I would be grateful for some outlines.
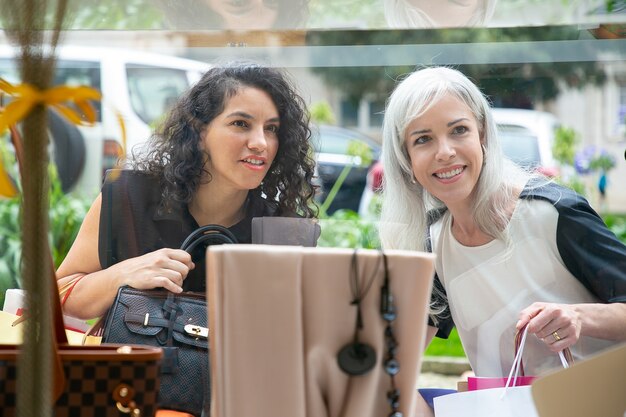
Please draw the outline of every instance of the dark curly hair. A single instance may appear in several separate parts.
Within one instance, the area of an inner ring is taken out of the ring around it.
[[[277,153],[270,169],[259,187],[251,192],[259,198],[263,193],[267,201],[276,203],[276,215],[314,217],[318,214],[312,199],[315,189],[312,183],[315,163],[311,156],[309,118],[304,100],[299,96],[293,84],[285,73],[277,69],[246,62],[239,62],[214,67],[207,71],[197,83],[177,101],[162,124],[151,138],[146,151],[134,158],[130,165],[157,177],[161,180],[163,202],[167,206],[169,200],[189,204],[200,183],[210,182],[210,174],[206,168],[206,151],[200,151],[201,134],[204,128],[223,112],[227,101],[243,87],[253,87],[263,90],[271,97],[279,112],[280,122],[278,133],[279,144]]]

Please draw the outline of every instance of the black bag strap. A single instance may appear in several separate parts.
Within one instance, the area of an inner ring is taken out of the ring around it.
[[[199,244],[207,242],[209,245],[214,244],[224,244],[226,243],[231,244],[238,243],[236,238],[232,232],[226,228],[219,225],[211,224],[200,227],[191,233],[184,241],[181,246],[181,249],[191,253]]]
[[[233,233],[223,226],[212,224],[200,227],[192,232],[184,241],[181,246],[182,249],[190,253],[200,244],[207,243],[210,245],[217,244],[233,244],[238,243],[236,238]],[[169,293],[163,307],[166,316],[170,324],[167,330],[167,345],[171,346],[176,317],[180,314],[181,310],[177,302],[178,294]]]

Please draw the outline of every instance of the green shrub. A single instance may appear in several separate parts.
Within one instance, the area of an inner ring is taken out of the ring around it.
[[[58,267],[68,252],[77,234],[84,217],[89,207],[90,202],[63,192],[55,170],[51,167],[50,172],[51,183],[49,219],[49,236],[50,246],[55,266]],[[20,206],[21,202],[20,198],[0,200],[0,309],[4,303],[4,297],[7,289],[21,287],[21,233]]]
[[[377,221],[362,219],[358,214],[351,210],[338,210],[330,216],[324,216],[320,218],[321,235],[318,241],[318,246],[323,247],[357,248],[376,249],[380,249],[380,242],[377,229],[378,225]]]
[[[626,214],[607,214],[603,216],[603,219],[609,229],[626,245]]]
[[[435,337],[428,347],[425,352],[425,356],[441,356],[462,357],[466,356],[457,331],[455,327],[450,334],[448,339],[443,339]]]

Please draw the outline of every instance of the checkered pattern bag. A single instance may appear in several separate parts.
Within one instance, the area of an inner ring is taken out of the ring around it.
[[[68,346],[59,346],[58,351],[62,360],[65,377],[65,389],[55,403],[54,410],[55,417],[90,417],[153,416],[157,408],[157,395],[159,387],[159,362],[162,354],[160,349],[136,346],[107,345],[103,346]],[[0,417],[12,417],[16,415],[16,387],[18,346],[0,346]]]
[[[160,362],[164,352],[160,348],[145,346],[122,345],[78,346],[69,345],[65,329],[60,300],[57,295],[59,291],[49,248],[46,248],[51,272],[50,276],[40,278],[52,280],[54,290],[47,295],[52,301],[52,323],[50,327],[39,326],[40,333],[49,332],[53,334],[57,343],[51,346],[54,368],[49,376],[53,378],[52,398],[55,417],[118,417],[122,416],[143,417],[155,416],[159,386]],[[20,345],[0,345],[0,417],[14,417],[17,413],[17,367]],[[21,142],[18,131],[12,125],[11,136],[17,155],[21,173],[23,173]],[[20,385],[20,396],[38,396],[37,388]],[[38,343],[34,340],[26,342]]]

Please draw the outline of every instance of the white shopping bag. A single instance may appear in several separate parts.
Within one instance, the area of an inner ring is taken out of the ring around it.
[[[527,328],[524,328],[519,343],[519,347],[515,356],[505,387],[476,390],[446,395],[434,398],[435,417],[539,417],[531,392],[531,386],[513,386],[520,374],[523,351],[527,334]],[[565,369],[569,365],[563,352],[558,354]]]
[[[435,417],[538,417],[531,393],[531,386],[518,386],[520,387],[495,388],[463,392],[436,397],[434,399],[435,413]]]

